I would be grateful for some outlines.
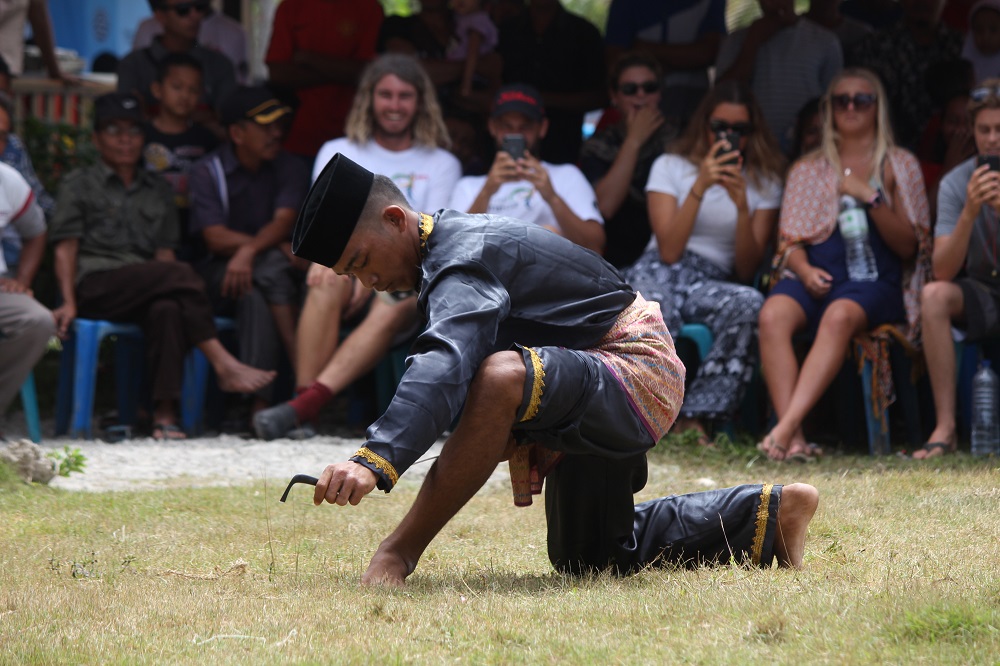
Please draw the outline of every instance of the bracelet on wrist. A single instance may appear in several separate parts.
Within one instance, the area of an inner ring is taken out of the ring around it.
[[[697,193],[694,188],[693,186],[689,191],[689,195],[695,199],[696,200],[700,202],[703,200],[703,193],[701,194]]]

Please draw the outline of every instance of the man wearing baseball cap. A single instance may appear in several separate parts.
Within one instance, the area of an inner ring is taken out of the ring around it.
[[[283,352],[295,363],[295,329],[306,262],[294,261],[289,243],[294,220],[310,182],[306,164],[282,150],[282,142],[290,121],[291,110],[275,98],[267,87],[240,87],[222,102],[220,117],[227,130],[228,142],[197,162],[190,175],[191,233],[201,233],[211,257],[202,270],[217,314],[236,317],[240,360],[256,367],[277,369]],[[262,409],[273,401],[270,386],[257,393],[256,409]]]
[[[180,230],[171,187],[159,176],[139,167],[143,136],[139,99],[129,94],[111,92],[94,100],[94,142],[100,157],[98,163],[72,171],[61,184],[48,238],[55,243],[55,269],[63,303],[54,313],[59,336],[66,337],[76,316],[139,324],[144,334],[148,372],[154,405],[153,436],[160,439],[177,439],[185,437],[176,423],[185,354],[194,346],[202,350],[217,372],[221,389],[236,392],[254,392],[272,381],[274,374],[244,365],[231,356],[218,341],[210,303],[201,278],[189,265],[175,259]]]
[[[599,254],[603,252],[606,237],[594,190],[581,171],[573,164],[553,164],[539,160],[540,143],[548,130],[548,123],[539,92],[530,85],[512,84],[500,88],[495,97],[488,127],[498,149],[491,168],[485,176],[468,176],[459,180],[452,195],[450,207],[464,212],[503,215],[541,226]]]
[[[347,461],[329,465],[315,482],[314,502],[355,506],[376,487],[388,492],[461,413],[460,420],[431,467],[414,503],[397,528],[382,541],[361,580],[367,584],[403,585],[432,539],[488,479],[500,461],[508,460],[515,503],[524,506],[545,486],[549,559],[558,570],[574,574],[607,569],[623,575],[657,563],[738,562],[769,567],[776,557],[780,566],[801,567],[807,526],[819,501],[816,489],[801,483],[782,487],[766,483],[657,499],[635,506],[632,495],[646,484],[646,453],[668,430],[682,402],[684,372],[656,303],[646,302],[603,258],[535,225],[503,217],[442,210],[432,214],[414,211],[390,178],[372,173],[338,153],[325,167],[308,194],[293,233],[294,252],[381,291],[417,289],[419,307],[429,323],[414,345],[406,371],[386,412],[368,430],[365,444]]]

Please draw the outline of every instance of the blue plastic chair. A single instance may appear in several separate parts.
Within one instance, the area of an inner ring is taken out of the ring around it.
[[[112,334],[118,339],[115,348],[115,369],[119,418],[122,423],[135,423],[144,365],[142,332],[138,325],[77,318],[74,322],[73,333],[64,343],[60,363],[56,415],[56,435],[67,434],[92,439],[92,420],[96,388],[98,355],[101,341]],[[181,423],[186,433],[196,434],[201,425],[209,365],[203,354],[196,348],[186,357],[181,402]],[[222,328],[233,328],[232,320],[216,319],[216,326]]]
[[[33,373],[29,373],[25,381],[22,385],[20,393],[23,409],[30,439],[35,443],[41,442],[41,430],[35,383]]]

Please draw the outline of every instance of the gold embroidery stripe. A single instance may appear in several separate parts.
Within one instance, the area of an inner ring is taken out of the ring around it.
[[[432,217],[426,214],[420,213],[421,219],[419,226],[420,244],[421,250],[426,250],[426,246],[429,236],[433,230],[434,226],[434,221]]]
[[[544,388],[544,379],[545,373],[542,361],[536,351],[528,347],[524,347],[529,353],[531,359],[533,370],[533,384],[528,406],[520,422],[528,421],[534,418],[539,411],[541,399]]]
[[[769,514],[769,505],[773,484],[763,484],[757,516],[755,533],[752,548],[752,565],[760,565]]]
[[[361,447],[354,455],[362,458],[374,465],[388,476],[391,483],[394,486],[398,480],[399,476],[392,464],[388,461],[365,447]]]

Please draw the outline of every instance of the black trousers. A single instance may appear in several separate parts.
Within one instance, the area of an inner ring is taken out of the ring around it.
[[[79,317],[139,324],[144,334],[146,359],[154,401],[179,399],[181,395],[184,357],[192,347],[217,336],[211,306],[202,278],[185,262],[148,261],[110,270],[92,273],[84,277],[77,287],[77,308]]]
[[[781,489],[778,485],[750,485],[660,498],[634,506],[633,495],[646,485],[647,465],[645,453],[619,460],[587,455],[568,455],[545,477],[545,500],[548,529],[548,554],[553,566],[561,572],[579,574],[610,569],[623,576],[652,565],[695,566],[700,564],[737,562],[767,567],[771,565]]]

